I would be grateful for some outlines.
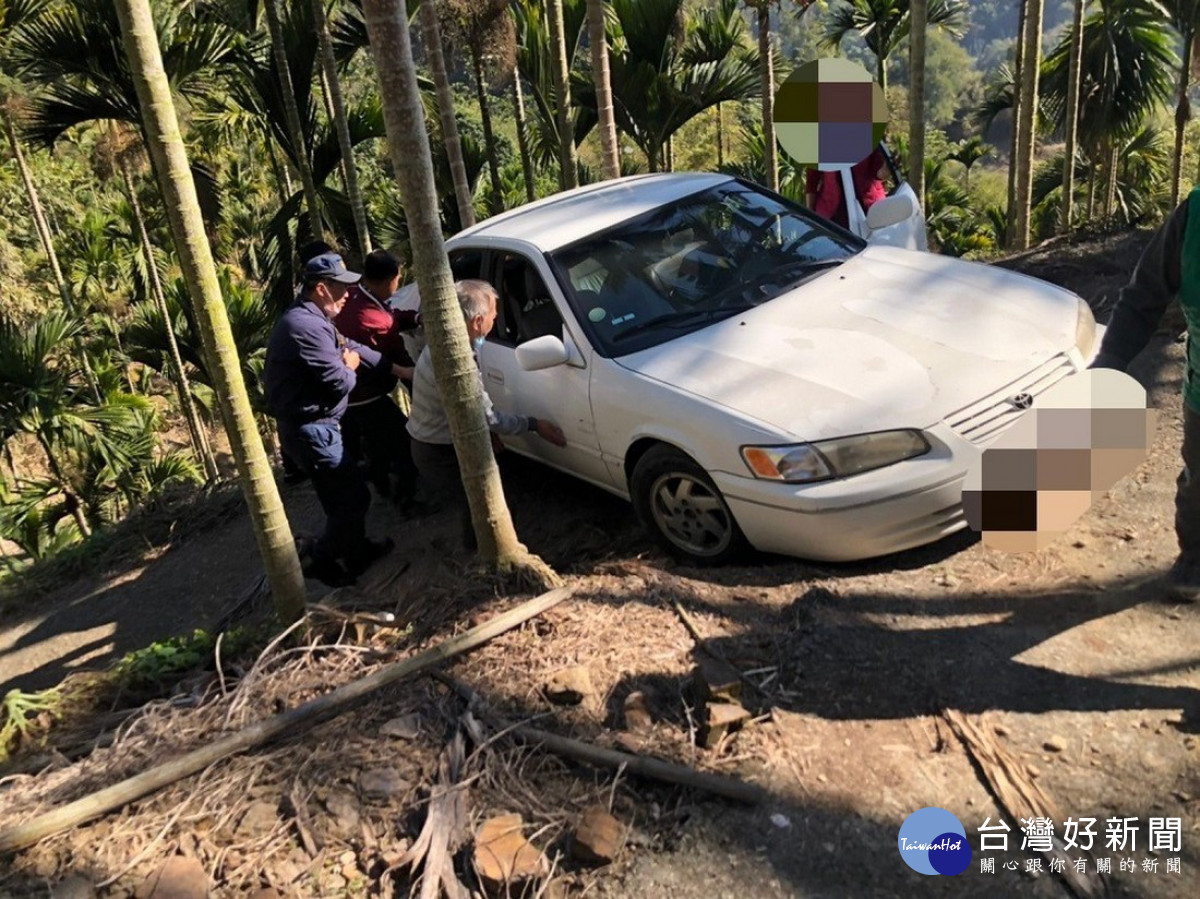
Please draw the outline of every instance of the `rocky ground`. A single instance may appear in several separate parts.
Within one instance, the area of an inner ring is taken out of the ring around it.
[[[1181,347],[1168,327],[1133,368],[1160,414],[1151,456],[1050,548],[1033,555],[1004,555],[963,534],[924,549],[855,565],[814,565],[777,557],[712,571],[679,566],[653,549],[622,502],[516,459],[504,460],[505,485],[522,538],[571,579],[573,598],[455,662],[449,672],[475,689],[493,712],[591,743],[660,758],[764,787],[765,801],[745,806],[646,778],[580,765],[486,731],[483,749],[468,740],[459,813],[477,839],[453,855],[456,873],[475,887],[493,862],[477,833],[505,831],[503,815],[520,814],[519,836],[501,836],[494,854],[541,872],[528,894],[638,897],[1127,895],[1194,897],[1200,824],[1200,608],[1171,602],[1160,581],[1174,554],[1171,499],[1178,462]],[[185,895],[398,895],[409,888],[404,858],[425,823],[441,760],[463,723],[464,705],[443,685],[421,679],[391,687],[345,716],[203,771],[119,811],[0,862],[0,896],[75,895],[158,895],[173,884]],[[375,669],[511,607],[454,555],[452,522],[401,522],[379,507],[372,525],[393,532],[401,545],[357,592],[325,600],[392,612],[413,630],[324,627],[320,641],[267,654],[262,665],[206,670],[123,726],[113,744],[77,761],[45,754],[39,768],[0,779],[0,826],[19,821]],[[72,671],[172,633],[209,624],[252,588],[259,574],[246,522],[234,503],[219,523],[6,608],[0,621],[0,689],[46,687]],[[1070,287],[1103,310],[1132,267],[1145,235],[1123,235],[1098,241],[1055,244],[1005,264]],[[961,820],[976,857],[957,878],[923,876],[906,868],[895,848],[900,824],[926,805],[947,808]],[[748,722],[710,748],[701,747],[705,707],[692,674],[715,657],[731,665]],[[1050,870],[1055,857],[1022,846],[1021,817],[1052,816],[1060,839],[1066,818],[1097,818],[1093,852],[1068,851],[1063,875]],[[299,529],[312,528],[317,512],[310,488],[287,489],[288,510]],[[979,826],[1003,819],[1011,826],[1007,851],[981,851]],[[1108,818],[1138,826],[1135,842],[1114,850],[1105,845]],[[605,864],[584,858],[599,829]],[[576,695],[548,698],[565,676]],[[1170,847],[1172,820],[1179,823],[1179,849]],[[1088,874],[1068,879],[1080,857]]]

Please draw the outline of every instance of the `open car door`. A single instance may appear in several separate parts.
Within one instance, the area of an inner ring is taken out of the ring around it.
[[[843,194],[847,199],[849,229],[873,245],[888,246],[927,251],[928,246],[924,214],[914,190],[904,179],[886,145],[881,144],[894,187],[884,199],[878,201],[868,210],[864,211],[857,197],[850,170],[846,169],[840,172]]]

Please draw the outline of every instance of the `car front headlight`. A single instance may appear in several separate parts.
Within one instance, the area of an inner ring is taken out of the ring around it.
[[[1096,336],[1096,322],[1092,311],[1087,303],[1082,298],[1077,298],[1077,318],[1075,338],[1075,346],[1086,361],[1091,358]]]
[[[865,434],[808,443],[778,446],[748,446],[741,449],[744,460],[756,478],[795,483],[806,483],[848,476],[879,468],[930,452],[930,445],[919,430],[904,429]]]

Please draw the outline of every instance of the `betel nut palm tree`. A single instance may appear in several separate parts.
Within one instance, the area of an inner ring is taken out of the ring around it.
[[[286,622],[302,616],[305,606],[305,586],[296,547],[249,401],[205,231],[194,181],[190,170],[148,0],[114,0],[124,45],[135,87],[147,145],[163,197],[180,262],[213,373],[243,491],[277,611]]]

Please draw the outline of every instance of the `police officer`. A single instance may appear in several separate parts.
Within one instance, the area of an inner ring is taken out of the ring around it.
[[[304,573],[333,586],[345,586],[392,547],[392,540],[370,541],[365,536],[365,518],[370,500],[369,491],[353,460],[344,451],[340,421],[360,371],[389,366],[375,350],[346,339],[335,330],[332,320],[343,307],[349,287],[358,282],[360,275],[348,271],[341,256],[326,252],[310,259],[303,267],[301,294],[276,324],[268,344],[264,377],[268,408],[277,421],[281,443],[286,452],[309,473],[327,519],[324,531],[313,547]]]

